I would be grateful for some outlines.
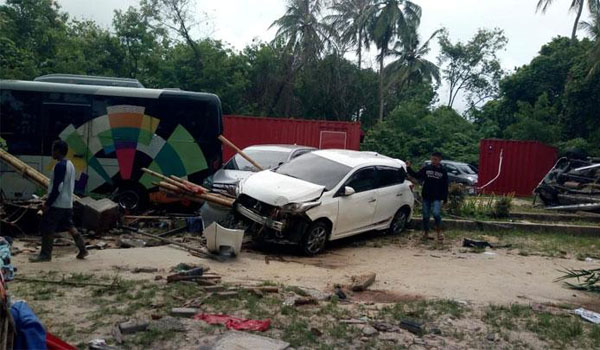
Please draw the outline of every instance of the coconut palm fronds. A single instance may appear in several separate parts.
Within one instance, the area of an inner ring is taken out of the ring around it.
[[[566,274],[558,278],[554,281],[564,281],[565,286],[572,289],[587,291],[591,292],[600,293],[600,268],[587,270],[588,269],[567,269],[560,271]],[[576,283],[569,282],[564,280],[576,280]]]

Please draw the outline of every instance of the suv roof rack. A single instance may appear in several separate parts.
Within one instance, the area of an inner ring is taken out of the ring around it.
[[[71,84],[88,85],[109,86],[121,87],[144,88],[144,87],[137,79],[112,77],[83,75],[65,74],[49,74],[37,77],[33,81],[46,82]]]

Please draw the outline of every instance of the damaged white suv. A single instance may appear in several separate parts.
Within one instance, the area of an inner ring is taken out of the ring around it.
[[[248,224],[247,233],[251,233],[255,240],[287,244],[299,244],[306,255],[314,255],[323,251],[327,242],[371,230],[388,230],[392,233],[400,233],[405,227],[413,212],[414,199],[412,191],[412,183],[406,179],[406,166],[404,162],[371,152],[363,152],[344,150],[319,150],[299,157],[275,169],[263,171],[253,175],[240,184],[238,199],[235,204],[235,210]]]

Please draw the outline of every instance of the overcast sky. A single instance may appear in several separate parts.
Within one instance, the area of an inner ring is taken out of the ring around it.
[[[570,0],[556,1],[546,14],[535,13],[537,0],[412,0],[422,7],[423,11],[420,33],[422,37],[428,37],[436,28],[444,27],[448,29],[452,40],[468,40],[480,28],[490,28],[497,27],[504,30],[509,41],[505,51],[500,54],[503,67],[508,70],[527,63],[536,55],[542,45],[558,35],[570,36],[575,14],[567,12]],[[227,42],[234,48],[240,50],[256,39],[266,41],[271,40],[275,33],[274,29],[269,30],[270,24],[285,12],[286,0],[196,0],[198,14],[207,13],[208,20],[202,22],[197,31],[197,37],[207,36]],[[76,0],[57,0],[63,10],[69,13],[71,17],[91,19],[106,27],[110,27],[114,10],[137,5],[138,0],[106,0],[98,1]],[[437,44],[432,47],[430,57],[433,61],[438,53]],[[365,63],[375,66],[374,55],[370,55]],[[443,88],[439,92],[442,99],[446,93]],[[589,17],[587,11],[581,19]],[[207,17],[199,14],[200,18]]]

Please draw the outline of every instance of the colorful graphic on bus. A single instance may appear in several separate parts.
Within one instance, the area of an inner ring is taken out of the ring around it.
[[[155,133],[160,121],[160,119],[144,114],[145,107],[126,105],[107,107],[107,114],[93,119],[76,128],[71,124],[60,133],[59,137],[69,145],[69,153],[66,158],[71,159],[79,175],[76,184],[76,188],[88,192],[92,191],[105,183],[113,184],[113,178],[118,171],[121,180],[136,180],[131,178],[136,161],[136,155],[138,151],[153,159],[147,168],[168,176],[173,175],[186,178],[190,175],[208,168],[207,163],[202,151],[192,136],[182,125],[178,125],[166,141]],[[144,173],[138,180],[142,185],[149,189],[153,186],[152,182],[157,180]],[[118,168],[106,166],[105,158],[111,158],[116,155]],[[54,164],[49,164],[50,169]]]

